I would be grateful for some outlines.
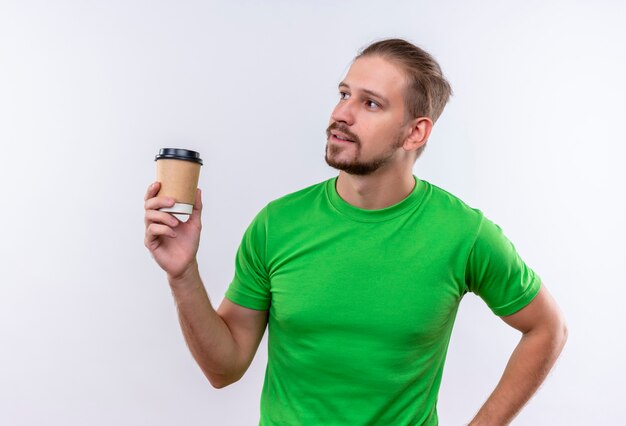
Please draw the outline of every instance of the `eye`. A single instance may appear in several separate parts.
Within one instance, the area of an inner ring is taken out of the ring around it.
[[[348,99],[350,95],[346,92],[339,92],[340,94],[340,100],[346,100]]]
[[[367,100],[366,103],[367,106],[372,109],[376,109],[380,108],[380,105],[376,102],[372,100]]]

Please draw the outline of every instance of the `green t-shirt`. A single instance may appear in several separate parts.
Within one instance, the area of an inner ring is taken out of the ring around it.
[[[470,291],[480,296],[497,316],[509,315],[526,306],[540,290],[540,279],[522,260],[498,226],[451,194],[417,177],[414,190],[401,202],[380,210],[364,210],[350,205],[337,194],[336,177],[271,202],[261,210],[245,232],[236,257],[235,276],[226,293],[228,300],[248,308],[269,311],[268,330],[268,360],[261,400],[260,425],[438,425],[436,403],[451,332],[459,304],[464,294]]]

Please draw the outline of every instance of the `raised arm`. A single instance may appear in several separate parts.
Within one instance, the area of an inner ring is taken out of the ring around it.
[[[200,239],[202,203],[199,189],[192,214],[187,222],[180,222],[175,216],[157,210],[163,207],[168,207],[174,205],[174,200],[166,197],[156,197],[160,184],[154,183],[149,187],[145,197],[145,244],[158,264],[166,273],[177,308],[181,327],[186,341],[194,358],[212,385],[217,388],[222,388],[240,379],[250,365],[264,332],[267,322],[267,311],[256,311],[239,306],[225,299],[217,312],[212,306],[200,277],[196,257]]]
[[[495,426],[508,425],[537,390],[544,380],[555,363],[563,348],[567,339],[567,327],[563,316],[555,301],[543,284],[540,291],[528,305],[519,311],[509,316],[501,317],[507,324],[522,332],[521,340],[512,354],[501,378],[495,389],[469,425],[474,426],[484,425]]]

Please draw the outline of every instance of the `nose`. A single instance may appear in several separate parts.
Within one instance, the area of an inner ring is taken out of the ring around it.
[[[354,124],[354,120],[355,118],[352,104],[349,99],[347,100],[340,100],[334,109],[331,115],[331,119],[335,122],[342,122],[350,126],[350,125]]]

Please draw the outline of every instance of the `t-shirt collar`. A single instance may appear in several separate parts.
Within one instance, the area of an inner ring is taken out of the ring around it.
[[[380,209],[369,210],[356,207],[350,204],[341,198],[336,189],[337,176],[327,181],[326,190],[327,196],[330,203],[339,213],[356,221],[365,222],[377,222],[392,219],[406,213],[415,207],[422,200],[425,191],[424,182],[413,175],[416,183],[411,193],[401,201],[393,205]]]

